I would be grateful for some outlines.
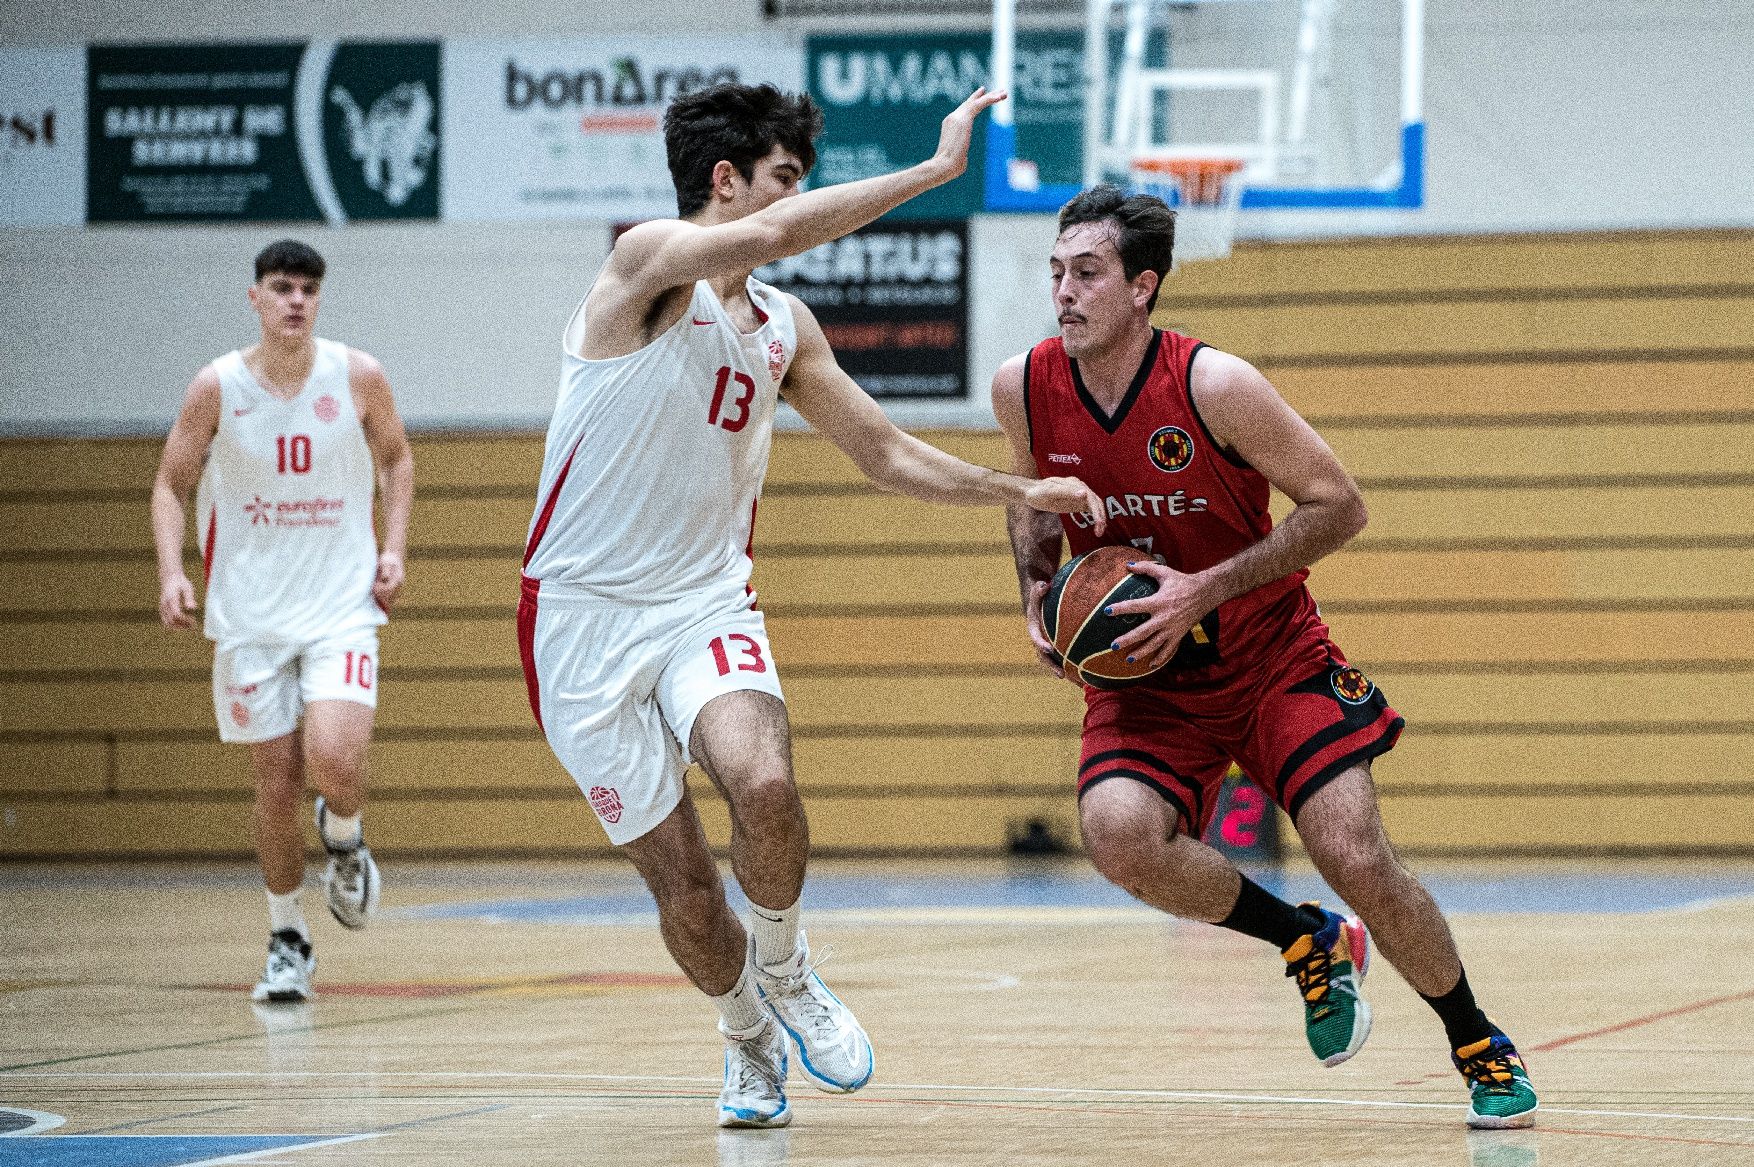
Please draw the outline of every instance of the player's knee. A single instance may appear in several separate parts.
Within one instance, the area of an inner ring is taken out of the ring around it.
[[[781,763],[753,766],[731,782],[726,783],[738,822],[776,828],[794,825],[803,821],[802,805],[791,774]]]
[[[1317,865],[1324,878],[1349,903],[1359,907],[1359,902],[1391,893],[1406,873],[1384,841],[1365,839],[1344,839],[1333,843],[1321,849]]]
[[[308,746],[307,763],[312,773],[325,788],[356,789],[363,781],[366,759],[364,750],[349,743],[329,741],[314,741]]]
[[[1082,824],[1082,832],[1087,853],[1098,872],[1112,883],[1134,894],[1147,883],[1153,872],[1160,870],[1161,856],[1153,853],[1162,850],[1151,845],[1151,836],[1136,824],[1118,821],[1104,816],[1086,816]]]

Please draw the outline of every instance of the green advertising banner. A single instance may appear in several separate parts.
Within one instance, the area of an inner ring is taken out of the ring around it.
[[[87,214],[90,222],[160,222],[436,218],[439,210],[439,43],[356,43],[91,46],[87,55]]]
[[[825,125],[812,184],[831,185],[896,170],[921,161],[936,149],[942,118],[986,80],[992,37],[973,32],[933,35],[811,36],[805,46],[808,91],[824,109]],[[1082,176],[1082,32],[1066,30],[1019,31],[1015,62],[1015,115],[1019,155],[1036,161],[1042,183],[1078,183]],[[983,210],[984,134],[977,127],[966,174],[909,202],[892,214],[897,218],[963,218]]]

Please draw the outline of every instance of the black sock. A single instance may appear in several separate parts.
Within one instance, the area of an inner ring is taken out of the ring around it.
[[[1302,936],[1318,931],[1325,921],[1312,910],[1302,906],[1294,906],[1268,892],[1244,875],[1235,904],[1228,915],[1216,925],[1271,943],[1282,951],[1292,945]]]
[[[1495,1035],[1499,1033],[1476,1003],[1464,969],[1453,988],[1441,996],[1420,995],[1437,1014],[1445,1028],[1451,1049],[1459,1049]]]

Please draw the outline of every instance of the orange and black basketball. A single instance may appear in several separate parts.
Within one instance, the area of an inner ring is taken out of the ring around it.
[[[1127,564],[1146,556],[1134,547],[1103,546],[1068,561],[1057,571],[1043,600],[1043,628],[1070,677],[1094,688],[1115,689],[1138,683],[1155,671],[1144,662],[1128,663],[1124,652],[1114,652],[1109,646],[1123,634],[1143,623],[1147,617],[1138,614],[1105,616],[1102,609],[1111,604],[1154,594],[1158,586],[1153,578],[1128,571]]]

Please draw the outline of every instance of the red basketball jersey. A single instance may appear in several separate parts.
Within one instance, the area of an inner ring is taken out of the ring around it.
[[[1060,516],[1073,557],[1104,544],[1135,546],[1181,572],[1196,573],[1225,560],[1265,537],[1272,528],[1267,479],[1232,452],[1222,449],[1204,425],[1189,391],[1191,364],[1203,343],[1170,331],[1154,330],[1152,342],[1123,400],[1112,415],[1105,413],[1085,388],[1077,364],[1068,357],[1059,336],[1042,341],[1027,354],[1023,392],[1031,447],[1039,476],[1076,475],[1106,501],[1108,527],[1099,539],[1087,514]],[[1202,620],[1181,645],[1170,667],[1178,673],[1219,664],[1235,665],[1267,651],[1291,615],[1315,607],[1303,583],[1309,572],[1300,570],[1225,602]]]

